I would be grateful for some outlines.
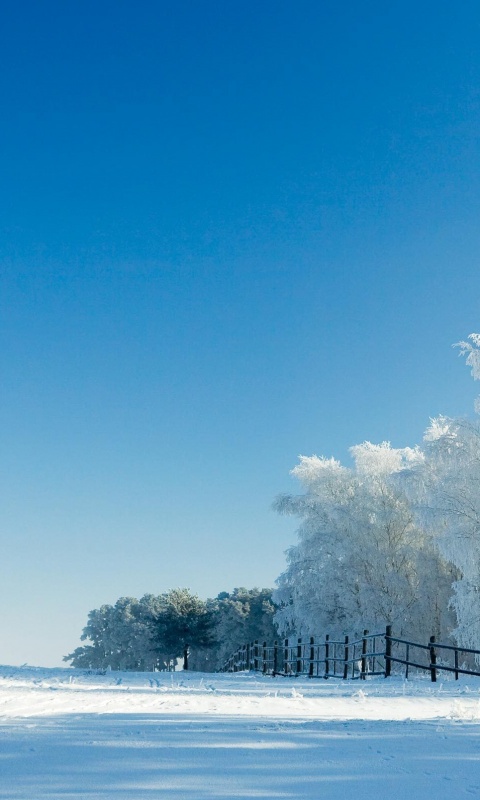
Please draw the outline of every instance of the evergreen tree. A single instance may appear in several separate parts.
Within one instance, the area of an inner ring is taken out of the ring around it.
[[[213,631],[213,620],[211,611],[207,603],[191,593],[187,588],[172,590],[163,596],[165,605],[162,613],[157,620],[157,636],[159,642],[172,659],[183,656],[183,669],[187,670],[189,666],[189,657],[191,650],[210,648],[214,644]]]
[[[242,645],[256,640],[272,642],[276,635],[276,629],[273,622],[275,607],[272,601],[272,589],[247,589],[242,587],[234,589],[232,593],[224,592],[220,593],[215,600],[208,601],[213,620],[215,642],[213,647],[206,651],[199,650],[194,653],[192,663],[194,669],[209,671],[221,669],[228,656]]]

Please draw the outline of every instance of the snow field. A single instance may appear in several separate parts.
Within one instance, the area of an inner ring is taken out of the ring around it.
[[[319,798],[423,798],[480,797],[480,680],[446,681],[434,685],[423,679],[406,682],[397,678],[349,682],[261,677],[252,674],[116,673],[89,675],[79,671],[0,667],[0,799],[5,800],[65,800],[69,798],[139,800],[203,798]]]

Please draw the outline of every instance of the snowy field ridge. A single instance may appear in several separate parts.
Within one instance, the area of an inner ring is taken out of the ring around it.
[[[452,680],[432,684],[428,677],[410,681],[396,678],[355,681],[337,679],[277,678],[265,677],[257,673],[210,673],[180,672],[164,673],[108,672],[104,675],[71,669],[19,668],[0,667],[0,718],[32,717],[65,714],[143,714],[185,713],[189,714],[315,718],[323,720],[339,719],[404,720],[422,720],[462,718],[480,721],[480,679],[456,682]]]
[[[445,680],[432,685],[427,677],[408,681],[398,678],[352,681],[271,677],[245,673],[229,674],[112,672],[100,675],[69,669],[57,669],[0,667],[0,799],[5,800],[66,800],[71,797],[134,800],[169,798],[325,798],[354,797],[359,800],[378,794],[388,798],[421,797],[451,798],[453,786],[457,797],[480,796],[480,679]]]

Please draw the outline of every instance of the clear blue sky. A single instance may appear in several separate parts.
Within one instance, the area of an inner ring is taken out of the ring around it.
[[[54,665],[75,646],[89,610],[119,597],[186,586],[206,597],[239,585],[271,585],[284,567],[284,549],[295,541],[295,521],[278,518],[269,508],[277,492],[297,490],[288,473],[301,453],[348,458],[348,446],[367,439],[402,446],[418,443],[431,415],[471,413],[476,387],[450,345],[480,328],[480,8],[477,2],[336,2],[332,0],[243,2],[46,2],[9,3],[2,9],[0,91],[0,331],[1,335],[0,662]]]

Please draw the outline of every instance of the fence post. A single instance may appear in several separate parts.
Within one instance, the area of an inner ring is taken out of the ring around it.
[[[330,647],[329,642],[329,637],[328,633],[325,637],[325,669],[324,678],[328,680],[329,674],[329,651]]]
[[[310,637],[310,647],[309,670],[309,677],[313,679],[314,673],[314,664],[315,656],[314,637]]]
[[[349,638],[346,634],[345,638],[344,657],[344,663],[343,678],[345,681],[348,677],[348,670],[349,648]]]
[[[302,670],[302,639],[298,637],[297,648],[297,652],[296,671],[296,675],[297,675],[301,674]]]
[[[458,680],[459,675],[458,668],[458,651],[456,648],[454,652],[455,664],[455,680]]]
[[[265,640],[263,643],[263,656],[262,661],[263,659],[262,669],[262,673],[266,675],[267,669],[267,643]]]
[[[258,640],[254,640],[254,670],[258,672],[258,664],[259,654],[258,649],[259,651],[258,644]]]
[[[436,661],[435,640],[435,636],[431,636],[429,645],[430,657],[430,661],[431,681],[436,683]]]
[[[273,652],[273,671],[272,676],[276,676],[278,672],[278,641],[276,640],[274,641]]]
[[[363,633],[362,642],[362,647],[361,670],[361,679],[366,680],[367,662],[366,656],[367,650],[367,641],[366,637],[368,634],[368,630],[364,629]]]
[[[289,671],[288,654],[289,650],[288,649],[288,643],[289,641],[287,637],[284,641],[284,674],[287,675]]]
[[[385,642],[385,678],[390,677],[391,675],[391,660],[392,646],[391,637],[392,629],[391,625],[386,625]]]
[[[250,669],[250,643],[247,643],[246,648],[246,670],[249,671]]]

